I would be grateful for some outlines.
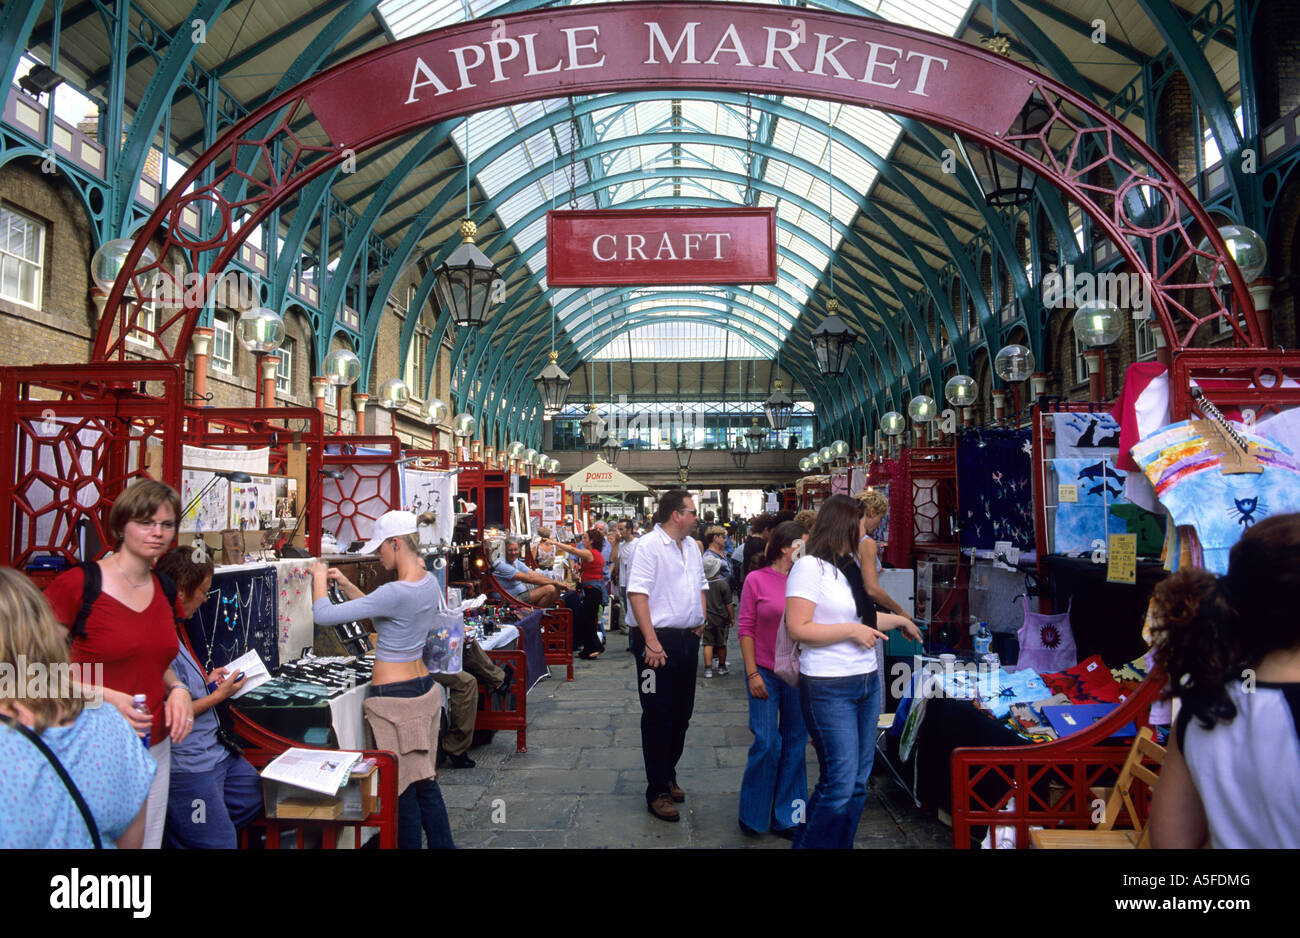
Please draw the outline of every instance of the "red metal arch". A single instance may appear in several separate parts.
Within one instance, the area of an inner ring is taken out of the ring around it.
[[[358,152],[433,123],[504,104],[614,90],[722,89],[827,99],[903,114],[962,134],[1029,167],[1080,205],[1150,286],[1151,304],[1172,350],[1186,349],[1204,324],[1224,316],[1239,346],[1259,348],[1263,344],[1247,286],[1202,205],[1157,154],[1106,112],[1052,79],[980,48],[916,29],[842,14],[743,4],[672,4],[628,3],[532,12],[433,31],[355,58],[299,84],[244,118],[196,161],[161,202],[139,233],[100,320],[91,360],[120,359],[152,283],[175,281],[165,262],[171,250],[181,251],[198,272],[201,251],[215,254],[207,273],[220,273],[251,230],[307,182]],[[183,302],[151,331],[167,361],[182,362],[213,277],[206,277],[199,289],[173,291]],[[1136,187],[1154,200],[1162,215],[1151,227],[1127,216],[1123,197]],[[181,223],[187,207],[211,202],[222,230],[198,236]],[[1009,131],[1031,97],[1048,115],[1035,132],[1017,136]],[[311,144],[292,130],[292,123],[310,114],[326,129],[330,145]],[[142,250],[153,240],[161,246],[156,263],[140,264]],[[1170,261],[1162,262],[1158,242],[1172,238],[1177,246]],[[1101,186],[1088,178],[1105,166],[1113,183]],[[231,230],[231,215],[241,209],[250,214],[238,231]],[[1216,289],[1214,280],[1226,268],[1231,290]],[[1212,256],[1196,250],[1202,234],[1210,236]],[[1209,277],[1196,272],[1196,259],[1209,257]],[[652,22],[664,41],[652,43]]]

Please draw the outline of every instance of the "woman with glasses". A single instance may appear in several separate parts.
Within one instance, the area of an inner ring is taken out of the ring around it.
[[[195,723],[190,691],[171,666],[179,650],[174,618],[183,611],[179,602],[171,603],[153,566],[174,540],[181,502],[173,488],[154,480],[142,479],[132,484],[114,503],[108,517],[108,532],[116,545],[114,551],[97,561],[102,587],[82,620],[86,574],[80,566],[61,573],[44,591],[58,622],[71,631],[71,661],[103,666],[103,698],[121,712],[145,743],[158,766],[147,798],[143,847],[158,848],[162,843],[170,778],[170,746],[185,739]],[[144,709],[134,709],[133,695],[145,695]]]

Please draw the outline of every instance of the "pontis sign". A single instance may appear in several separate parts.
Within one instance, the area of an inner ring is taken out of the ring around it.
[[[584,475],[583,483],[594,482],[613,482],[613,472],[607,470],[603,471],[597,470],[587,470]]]
[[[404,40],[384,54],[341,65],[319,76],[306,96],[313,113],[335,146],[361,148],[405,125],[413,128],[450,117],[526,100],[649,88],[726,89],[741,83],[752,92],[821,97],[917,117],[942,113],[953,128],[1002,136],[1033,90],[1033,80],[973,46],[969,51],[944,38],[883,22],[800,8],[743,4],[620,3],[540,11],[473,22]]]
[[[775,235],[775,208],[567,211],[552,211],[547,214],[547,279],[550,286],[593,286],[667,284],[734,284],[775,283],[777,279]]]

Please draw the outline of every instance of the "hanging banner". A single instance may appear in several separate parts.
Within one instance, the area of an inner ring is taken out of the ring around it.
[[[915,116],[940,114],[957,130],[978,129],[991,136],[1004,134],[1035,87],[1016,64],[944,37],[879,20],[802,8],[755,4],[654,2],[572,6],[480,19],[392,43],[382,55],[360,56],[313,77],[307,97],[312,113],[334,146],[359,146],[401,124],[410,127],[518,101],[632,90],[744,88],[753,93],[825,98]]]
[[[550,286],[654,285],[665,284],[739,284],[776,283],[775,208],[704,208],[661,210],[620,209],[585,211],[551,211],[547,213],[547,281]]]

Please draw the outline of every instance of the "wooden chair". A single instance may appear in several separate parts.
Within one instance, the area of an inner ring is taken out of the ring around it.
[[[1105,802],[1104,817],[1092,830],[1031,830],[1031,838],[1035,847],[1050,849],[1144,849],[1149,847],[1149,831],[1143,823],[1133,800],[1132,785],[1135,779],[1153,790],[1158,778],[1157,772],[1143,762],[1145,758],[1153,761],[1157,768],[1162,765],[1166,750],[1154,741],[1151,727],[1145,726],[1139,730],[1114,787],[1094,787],[1090,789],[1094,797]],[[1114,825],[1121,811],[1126,811],[1134,827],[1130,830],[1115,830]]]

